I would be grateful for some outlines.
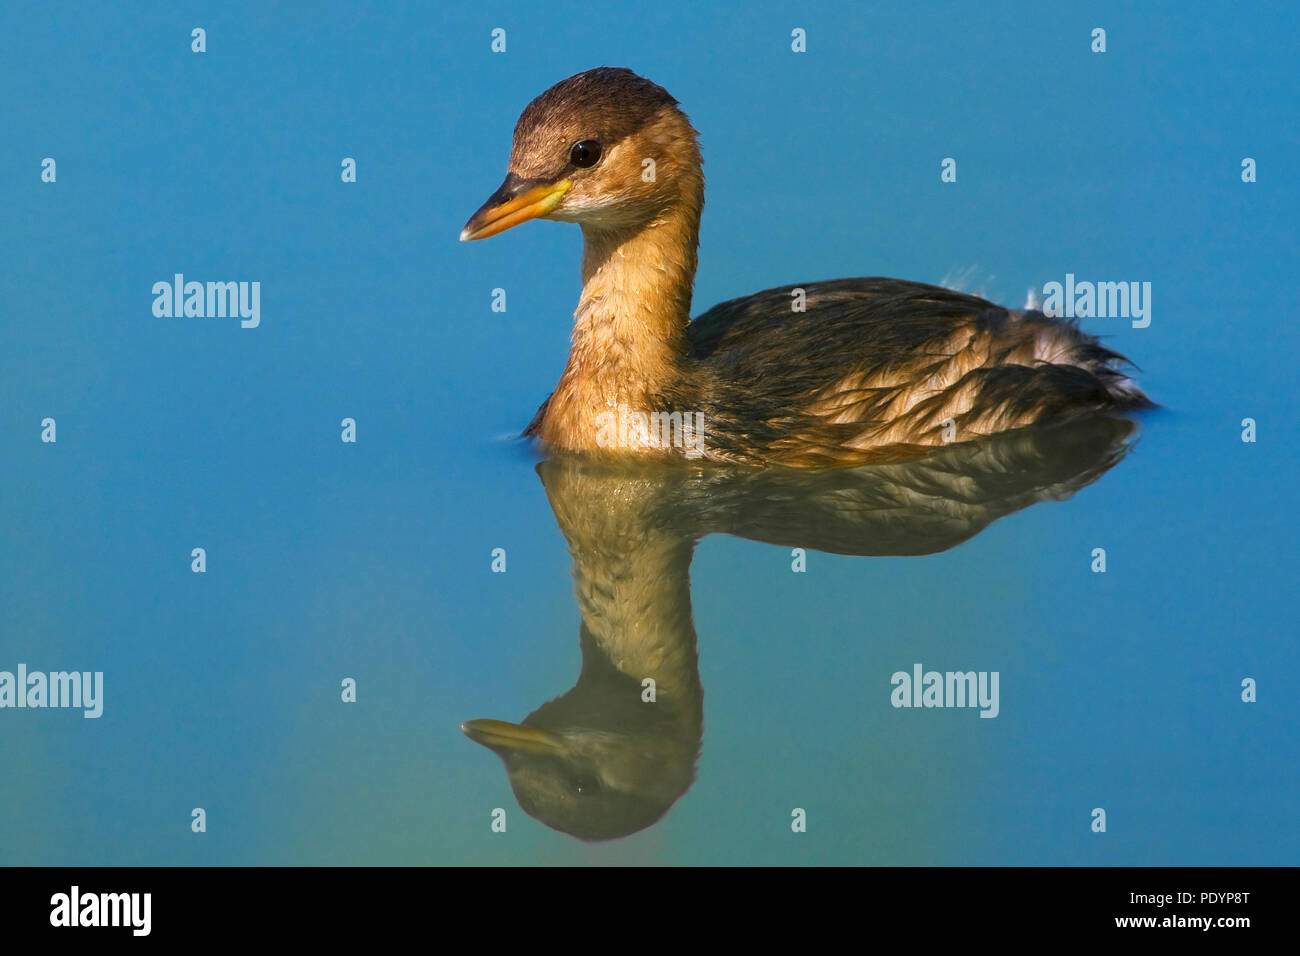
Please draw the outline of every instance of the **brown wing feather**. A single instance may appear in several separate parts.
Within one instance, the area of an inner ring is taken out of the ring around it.
[[[678,394],[667,397],[673,407],[704,412],[711,426],[709,444],[718,457],[741,461],[764,460],[796,465],[849,463],[905,457],[950,440],[965,440],[1059,417],[1086,409],[1140,407],[1151,403],[1120,369],[1127,360],[1072,325],[1035,312],[1013,313],[980,298],[929,285],[882,278],[858,278],[772,289],[715,306],[688,326],[693,365]],[[805,289],[806,312],[792,311],[795,288]]]

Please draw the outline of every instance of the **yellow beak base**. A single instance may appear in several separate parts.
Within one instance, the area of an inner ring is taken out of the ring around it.
[[[476,743],[495,750],[521,751],[542,754],[559,754],[563,749],[563,741],[558,735],[542,729],[491,719],[475,719],[461,724],[462,732]]]
[[[528,220],[544,216],[552,212],[572,186],[572,180],[564,179],[554,183],[535,185],[523,184],[507,176],[506,183],[471,217],[460,235],[461,241],[471,241],[490,237]]]

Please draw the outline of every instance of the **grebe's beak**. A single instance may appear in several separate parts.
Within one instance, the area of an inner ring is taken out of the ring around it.
[[[523,179],[511,172],[496,192],[472,216],[460,234],[460,241],[475,240],[490,237],[528,220],[544,216],[553,211],[573,184],[570,179],[549,183]]]
[[[564,751],[564,741],[559,735],[542,729],[491,719],[479,719],[464,722],[460,728],[471,740],[495,751],[524,752],[540,754],[558,754]]]

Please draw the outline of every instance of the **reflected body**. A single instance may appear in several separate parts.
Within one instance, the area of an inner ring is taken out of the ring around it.
[[[784,546],[855,555],[916,555],[942,552],[967,540],[1000,517],[1041,501],[1064,500],[1115,465],[1128,450],[1136,426],[1126,419],[1096,414],[941,448],[917,459],[845,469],[743,469],[709,465],[688,469],[673,464],[568,454],[554,456],[537,466],[552,508],[572,554],[583,664],[576,686],[514,724],[496,720],[469,720],[461,729],[502,758],[521,808],[548,826],[587,840],[611,839],[639,831],[659,820],[692,783],[703,734],[703,697],[691,609],[689,569],[696,542],[707,534],[722,533]],[[654,681],[654,700],[647,700],[645,680]]]
[[[565,79],[530,103],[517,122],[507,178],[465,226],[461,239],[484,239],[535,217],[578,223],[583,229],[582,294],[577,308],[569,360],[556,388],[525,431],[553,449],[808,467],[899,460],[954,441],[968,441],[1089,411],[1146,407],[1150,401],[1123,370],[1126,360],[1074,326],[1033,311],[1010,311],[974,296],[919,283],[883,278],[853,278],[775,288],[716,306],[692,321],[690,312],[704,185],[697,134],[668,91],[626,69],[598,68]]]

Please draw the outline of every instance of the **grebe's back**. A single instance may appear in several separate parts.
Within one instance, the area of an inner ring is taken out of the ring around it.
[[[1050,421],[1081,411],[1150,407],[1150,401],[1124,372],[1126,359],[1077,327],[1035,311],[1012,312],[980,298],[940,287],[888,278],[853,278],[776,288],[716,305],[686,327],[691,350],[685,386],[672,399],[688,405],[694,397],[710,423],[710,444],[716,456],[739,461],[760,460],[802,466],[862,463],[904,457],[932,447]]]

